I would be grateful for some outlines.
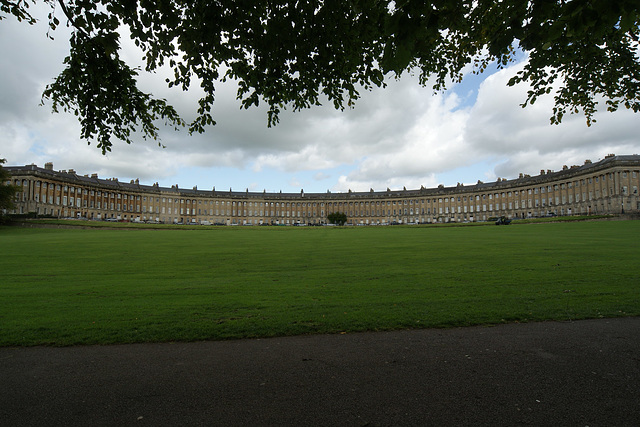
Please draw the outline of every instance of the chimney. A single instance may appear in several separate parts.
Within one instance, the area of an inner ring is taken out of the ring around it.
[[[53,170],[53,163],[51,162],[46,162],[44,166],[45,170]]]

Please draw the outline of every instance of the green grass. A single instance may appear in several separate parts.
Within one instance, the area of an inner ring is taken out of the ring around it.
[[[36,229],[12,227],[0,228],[0,345],[67,345],[215,339],[471,325],[640,315],[639,221],[600,221],[477,227],[202,227],[194,229]]]

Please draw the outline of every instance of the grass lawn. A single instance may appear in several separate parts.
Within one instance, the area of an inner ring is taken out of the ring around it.
[[[215,339],[432,327],[446,327],[521,321],[559,320],[640,315],[640,221],[596,221],[476,227],[202,227],[194,229],[41,229],[0,227],[0,345],[67,345]]]

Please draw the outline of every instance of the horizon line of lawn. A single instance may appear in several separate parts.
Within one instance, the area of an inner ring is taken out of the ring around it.
[[[127,233],[117,229],[51,229],[3,227],[0,234],[6,252],[0,259],[3,280],[0,284],[0,345],[61,345],[210,340],[433,327],[450,327],[550,320],[567,320],[640,315],[640,270],[637,265],[639,221],[590,221],[497,227],[353,227],[349,230],[333,227],[290,228],[283,234],[280,227],[246,227],[239,234],[236,227],[220,227],[215,234],[195,229],[182,234],[156,228]]]
[[[76,227],[81,228],[104,228],[127,229],[178,229],[182,230],[201,229],[213,230],[227,227],[240,228],[263,226],[274,227],[284,226],[289,227],[296,224],[270,224],[218,225],[183,224],[119,221],[86,220],[43,218],[27,218],[13,221],[12,226],[64,226],[70,228]],[[579,215],[531,218],[513,219],[511,223],[516,224],[587,221],[614,219],[618,215],[608,214],[601,215]],[[403,227],[461,227],[495,225],[493,220],[466,222],[434,222],[430,223],[385,225],[383,226]],[[349,228],[357,225],[350,224],[336,227]],[[374,224],[357,224],[369,226],[382,226]]]

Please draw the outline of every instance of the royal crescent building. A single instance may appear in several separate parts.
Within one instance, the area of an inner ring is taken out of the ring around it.
[[[586,161],[581,166],[563,167],[561,171],[542,170],[538,176],[521,175],[517,178],[446,187],[360,192],[328,193],[279,193],[190,189],[140,184],[138,179],[124,183],[115,178],[103,179],[95,175],[81,175],[72,170],[55,171],[51,162],[41,167],[34,165],[5,167],[11,176],[8,183],[19,187],[11,213],[64,218],[172,223],[240,225],[270,225],[325,224],[329,213],[344,212],[350,225],[484,221],[497,217],[520,218],[549,216],[639,213],[640,155],[609,155],[597,162]]]

